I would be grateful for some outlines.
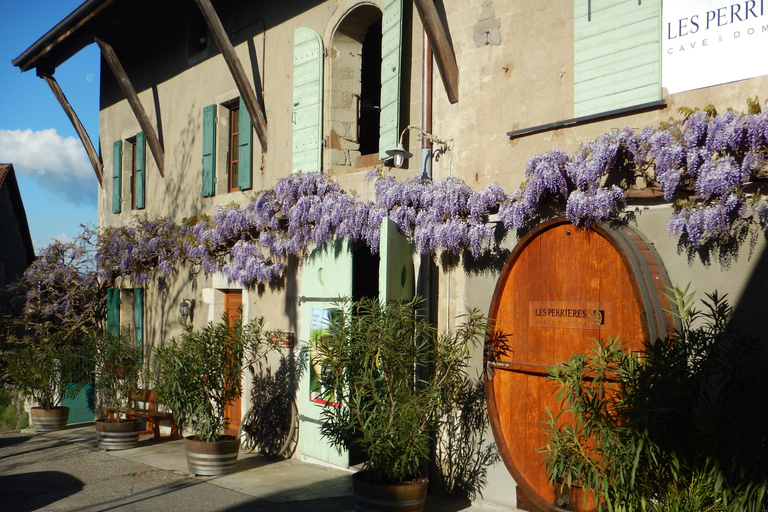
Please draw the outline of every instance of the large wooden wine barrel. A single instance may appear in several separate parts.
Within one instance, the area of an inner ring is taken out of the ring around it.
[[[663,265],[653,246],[637,231],[629,227],[611,228],[600,224],[588,229],[578,229],[562,218],[543,223],[523,237],[509,257],[499,277],[489,316],[495,319],[497,331],[506,334],[505,347],[495,346],[486,351],[486,393],[493,432],[503,460],[517,483],[517,507],[528,511],[581,510],[595,507],[591,498],[585,507],[579,488],[572,488],[565,498],[548,482],[542,456],[537,450],[547,443],[544,421],[547,406],[556,414],[562,406],[556,399],[556,386],[546,376],[551,366],[568,359],[572,354],[587,352],[593,340],[620,337],[631,350],[642,350],[644,342],[663,338],[674,329],[674,316],[667,311],[672,307],[665,294],[670,283]]]

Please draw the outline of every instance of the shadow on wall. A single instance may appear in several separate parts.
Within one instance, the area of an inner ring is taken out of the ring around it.
[[[476,379],[465,379],[460,402],[456,403],[452,410],[445,412],[440,430],[442,435],[438,436],[435,460],[444,492],[454,497],[474,500],[482,495],[482,489],[487,483],[487,469],[501,459],[495,443],[486,440],[486,434],[490,433],[488,412],[486,406],[484,384],[481,376]]]
[[[298,356],[292,349],[289,354],[281,356],[276,370],[272,374],[272,366],[267,367],[262,373],[254,375],[249,404],[249,412],[244,416],[242,428],[255,442],[261,452],[267,456],[278,455],[288,458],[292,456],[298,441],[297,413],[290,400],[295,398],[305,363],[304,352],[300,351]]]

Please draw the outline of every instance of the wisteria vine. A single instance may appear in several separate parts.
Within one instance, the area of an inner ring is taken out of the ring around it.
[[[564,214],[573,224],[583,227],[615,218],[627,209],[628,192],[639,187],[658,187],[674,208],[667,232],[693,251],[741,241],[745,234],[767,229],[768,208],[757,193],[749,193],[749,185],[762,174],[768,150],[768,113],[762,112],[754,101],[748,113],[729,111],[718,116],[714,109],[685,111],[685,118],[638,130],[627,127],[606,133],[583,144],[572,156],[558,148],[534,157],[528,162],[522,187],[508,195],[495,183],[478,192],[455,177],[432,181],[415,178],[398,182],[393,175],[376,175],[374,184],[375,200],[365,202],[346,192],[326,175],[319,173],[293,175],[279,180],[273,188],[259,194],[246,206],[229,205],[212,216],[199,216],[177,225],[168,220],[137,220],[132,226],[106,229],[100,235],[97,260],[102,279],[110,280],[123,275],[139,285],[148,281],[156,270],[167,276],[178,264],[193,263],[207,273],[220,272],[232,281],[248,286],[282,278],[289,256],[304,257],[310,250],[336,237],[363,242],[375,253],[378,249],[380,224],[388,216],[422,254],[445,250],[456,254],[466,249],[475,259],[494,244],[494,224],[487,219],[493,213],[506,230],[522,230],[551,214]]]

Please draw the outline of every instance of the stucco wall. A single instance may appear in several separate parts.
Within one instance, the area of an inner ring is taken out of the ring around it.
[[[450,142],[448,151],[433,163],[434,179],[456,176],[477,190],[495,181],[509,194],[520,186],[529,159],[555,146],[571,153],[583,142],[625,125],[638,128],[677,116],[679,107],[744,108],[746,98],[768,95],[767,76],[663,97],[665,108],[509,140],[506,132],[573,118],[573,2],[485,1],[443,0],[445,19],[459,69],[459,102],[450,105],[436,65],[433,88],[433,134]],[[260,84],[268,125],[269,150],[262,156],[255,136],[252,191],[225,193],[222,186],[225,143],[220,133],[217,139],[217,190],[214,198],[201,197],[202,107],[240,96],[222,56],[212,48],[191,57],[177,41],[187,37],[182,27],[170,27],[165,36],[167,44],[158,44],[155,60],[139,51],[126,61],[126,71],[136,82],[140,98],[154,126],[160,126],[165,152],[165,174],[162,178],[148,148],[146,172],[146,210],[133,211],[125,200],[122,214],[111,214],[111,142],[133,137],[140,126],[104,67],[100,124],[101,153],[105,164],[105,183],[99,195],[99,222],[101,226],[128,225],[135,216],[168,217],[176,221],[201,213],[214,214],[218,207],[234,202],[243,205],[291,171],[293,34],[296,27],[313,28],[329,48],[342,18],[363,1],[339,0],[332,2],[303,2],[299,8],[292,2],[258,2],[258,12],[242,4],[225,22],[237,27],[232,36],[236,52],[252,83]],[[750,256],[747,246],[729,268],[692,261],[677,252],[676,241],[665,233],[672,208],[659,204],[641,212],[636,225],[657,248],[674,283],[700,290],[725,292],[744,313],[746,327],[760,334],[759,320],[765,313],[759,293],[765,287],[765,245],[761,239]],[[153,280],[147,287],[147,349],[181,332],[178,304],[184,298],[196,298],[195,325],[220,318],[223,311],[221,290],[239,287],[221,278],[182,268],[166,280]],[[437,322],[440,329],[450,328],[468,306],[487,313],[504,258],[486,264],[448,267],[438,258]],[[268,328],[300,333],[303,326],[297,300],[301,293],[302,268],[297,263],[281,286],[261,286],[244,294],[246,317],[265,316]],[[414,21],[407,23],[402,124],[421,125],[421,22],[406,1]],[[499,505],[514,506],[513,480],[500,462],[490,468],[482,499]],[[364,168],[337,174],[325,149],[325,167],[344,188],[370,198],[371,190]],[[394,171],[400,179],[417,174],[418,158],[412,159],[408,169]],[[407,146],[417,155],[420,147],[416,130],[407,134]],[[482,370],[482,350],[475,350],[471,366],[478,376]],[[325,82],[330,84],[333,54],[331,50],[325,64]],[[330,103],[326,94],[324,137],[329,135]],[[517,237],[511,232],[501,248],[512,250]],[[129,33],[115,43],[116,50],[128,48]],[[129,199],[127,170],[123,174],[123,199]],[[220,109],[218,131],[225,126],[224,110]],[[380,7],[383,1],[366,3]]]

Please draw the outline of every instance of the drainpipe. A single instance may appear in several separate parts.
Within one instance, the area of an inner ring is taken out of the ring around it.
[[[424,132],[432,133],[432,91],[433,69],[433,59],[431,46],[426,31],[423,31],[422,80],[422,128]],[[422,179],[432,179],[432,142],[426,137],[422,135],[421,163]]]
[[[424,31],[422,46],[422,117],[421,121],[423,132],[431,133],[432,129],[432,49],[426,31]],[[432,277],[433,271],[432,258],[429,254],[421,256],[418,286],[418,295],[424,299],[424,316],[429,323],[435,325],[436,317],[434,310],[434,304],[433,281]],[[422,180],[432,180],[432,142],[422,134],[421,162]]]
[[[422,114],[421,125],[424,132],[431,133],[432,129],[432,51],[426,31],[424,30],[422,48]],[[417,285],[417,293],[424,301],[422,313],[426,321],[432,325],[436,325],[436,315],[434,310],[435,296],[433,289],[433,266],[431,254],[422,254],[420,258],[419,275]],[[422,134],[421,161],[422,180],[432,180],[432,142]],[[428,457],[421,462],[421,474],[430,475],[433,469]],[[418,368],[417,372],[421,374],[422,378],[428,378],[430,368]],[[435,445],[431,447],[434,456]],[[435,481],[432,477],[430,480]]]

